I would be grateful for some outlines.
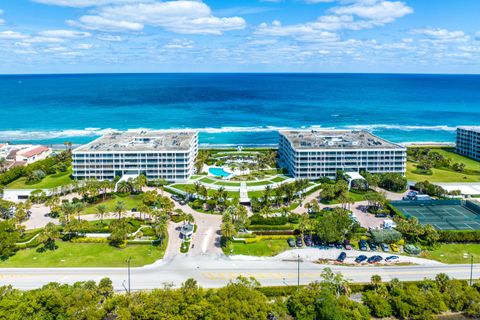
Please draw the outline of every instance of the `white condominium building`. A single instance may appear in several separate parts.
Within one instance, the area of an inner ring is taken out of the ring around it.
[[[337,170],[343,170],[347,172],[366,170],[371,173],[397,173],[406,174],[406,148],[402,146],[391,143],[365,131],[327,130],[293,130],[291,131],[280,131],[279,152],[279,165],[287,169],[290,174],[297,178],[317,179],[323,177],[335,178]]]
[[[470,157],[477,160],[480,160],[480,126],[470,127],[457,127],[456,146],[456,151],[460,154]]]
[[[188,180],[194,172],[194,165],[198,151],[198,133],[191,131],[143,131],[139,132],[117,132],[108,134],[89,143],[73,150],[73,178],[78,179],[95,178],[99,180],[112,180],[116,177],[144,175],[149,179],[161,178],[173,182],[182,182]]]

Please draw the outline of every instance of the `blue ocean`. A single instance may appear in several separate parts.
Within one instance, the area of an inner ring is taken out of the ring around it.
[[[85,143],[110,130],[159,129],[194,128],[200,130],[200,144],[244,145],[268,145],[277,143],[276,130],[288,128],[336,128],[365,129],[394,142],[453,142],[457,125],[480,125],[480,75],[348,74],[89,74],[85,75],[0,75],[0,141],[8,141],[16,143],[35,142],[47,144],[60,144],[68,140],[76,144]]]

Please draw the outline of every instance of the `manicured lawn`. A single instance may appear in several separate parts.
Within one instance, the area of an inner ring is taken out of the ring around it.
[[[206,178],[199,179],[200,182],[207,183],[213,183],[217,181],[218,180],[214,180],[210,178],[204,177]]]
[[[357,202],[365,200],[366,195],[370,192],[362,193],[357,193],[349,191],[349,197],[355,202]],[[329,201],[323,200],[321,200],[321,203],[326,204],[336,204],[341,203],[336,199],[334,199]],[[369,191],[372,192],[374,191]]]
[[[97,207],[101,204],[103,204],[107,206],[108,210],[108,212],[114,212],[115,207],[117,202],[119,201],[123,201],[127,209],[127,210],[131,210],[133,208],[137,208],[142,202],[142,196],[140,195],[132,195],[130,196],[124,197],[114,196],[114,198],[109,199],[105,201],[94,205],[90,205],[84,208],[83,213],[84,214],[96,214],[97,212],[96,207]]]
[[[132,257],[131,266],[141,266],[152,263],[163,257],[165,249],[149,245],[129,245],[123,249],[116,248],[104,243],[95,244],[83,243],[74,244],[69,242],[55,241],[59,248],[53,251],[37,252],[37,248],[31,248],[18,251],[15,255],[4,261],[0,261],[0,268],[19,267],[44,268],[49,267],[126,267],[126,262],[129,257]]]
[[[43,179],[39,182],[34,184],[27,184],[25,176],[14,181],[7,185],[7,188],[12,189],[48,189],[70,184],[73,180],[69,177],[72,173],[71,168],[65,172],[63,172],[51,175],[48,175]]]
[[[290,248],[288,245],[287,240],[282,239],[280,240],[265,240],[254,243],[249,244],[237,243],[231,243],[229,247],[233,249],[233,254],[238,255],[264,256],[274,256]]]
[[[260,186],[272,184],[272,182],[267,180],[265,181],[261,181],[247,182],[247,186]]]
[[[431,168],[432,175],[425,175],[412,172],[416,169],[416,164],[409,161],[407,164],[407,179],[415,181],[423,181],[427,180],[431,182],[480,182],[480,175],[475,175],[441,169]],[[480,171],[480,162],[464,156],[455,153],[454,148],[428,148],[431,150],[451,159],[452,164],[457,162],[465,164],[465,169],[468,170]]]
[[[194,185],[192,184],[173,184],[175,185],[171,185],[171,187],[184,191],[190,190],[188,191],[192,192],[194,189]],[[227,191],[228,197],[232,198],[235,197],[239,198],[239,192]],[[213,189],[208,189],[208,195],[211,196],[217,191]]]
[[[219,181],[214,184],[222,186],[227,186],[240,187],[241,184],[238,182]]]
[[[415,163],[407,162],[407,172],[406,176],[408,180],[419,181],[423,181],[427,180],[431,182],[480,182],[480,175],[470,175],[463,173],[440,169],[432,168],[432,175],[424,175],[411,172],[416,169]]]
[[[257,197],[258,198],[263,197],[264,193],[263,191],[249,191],[248,194],[249,198],[253,197]]]
[[[432,251],[422,253],[422,257],[439,261],[445,263],[453,264],[470,263],[471,260],[470,256],[473,255],[474,259],[474,263],[480,263],[480,244],[441,244],[439,248]]]
[[[282,176],[278,176],[270,180],[272,182],[281,182],[288,179],[287,177]]]

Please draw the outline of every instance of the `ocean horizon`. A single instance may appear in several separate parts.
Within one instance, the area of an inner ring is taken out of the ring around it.
[[[277,129],[344,129],[367,130],[390,141],[400,143],[422,142],[441,143],[454,143],[456,126],[467,125],[480,125],[480,75],[424,74],[291,73],[150,73],[144,74],[122,73],[109,74],[0,75],[0,141],[23,143],[61,144],[66,140],[76,144],[86,143],[111,130],[139,130],[144,129],[161,130],[194,129],[200,131],[199,140],[202,145],[235,145],[262,146],[277,144]]]

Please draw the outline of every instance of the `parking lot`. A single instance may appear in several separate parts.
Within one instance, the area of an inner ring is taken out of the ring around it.
[[[347,265],[369,265],[373,266],[378,265],[414,264],[423,265],[440,265],[440,262],[432,260],[398,254],[387,253],[378,251],[369,251],[349,250],[349,251],[338,249],[321,249],[313,247],[307,247],[309,248],[294,249],[283,252],[276,256],[272,257],[257,257],[236,255],[229,257],[234,260],[261,260],[284,261],[296,261],[300,257],[301,261],[318,262],[324,264],[328,263],[332,264]],[[355,260],[359,255],[364,255],[368,258],[375,255],[382,257],[382,261],[377,263],[371,264],[366,262],[360,263],[356,263]],[[346,253],[346,260],[341,264],[337,263],[336,260],[342,251]],[[399,256],[397,257],[399,258],[390,262],[385,262],[385,258],[393,255]]]

